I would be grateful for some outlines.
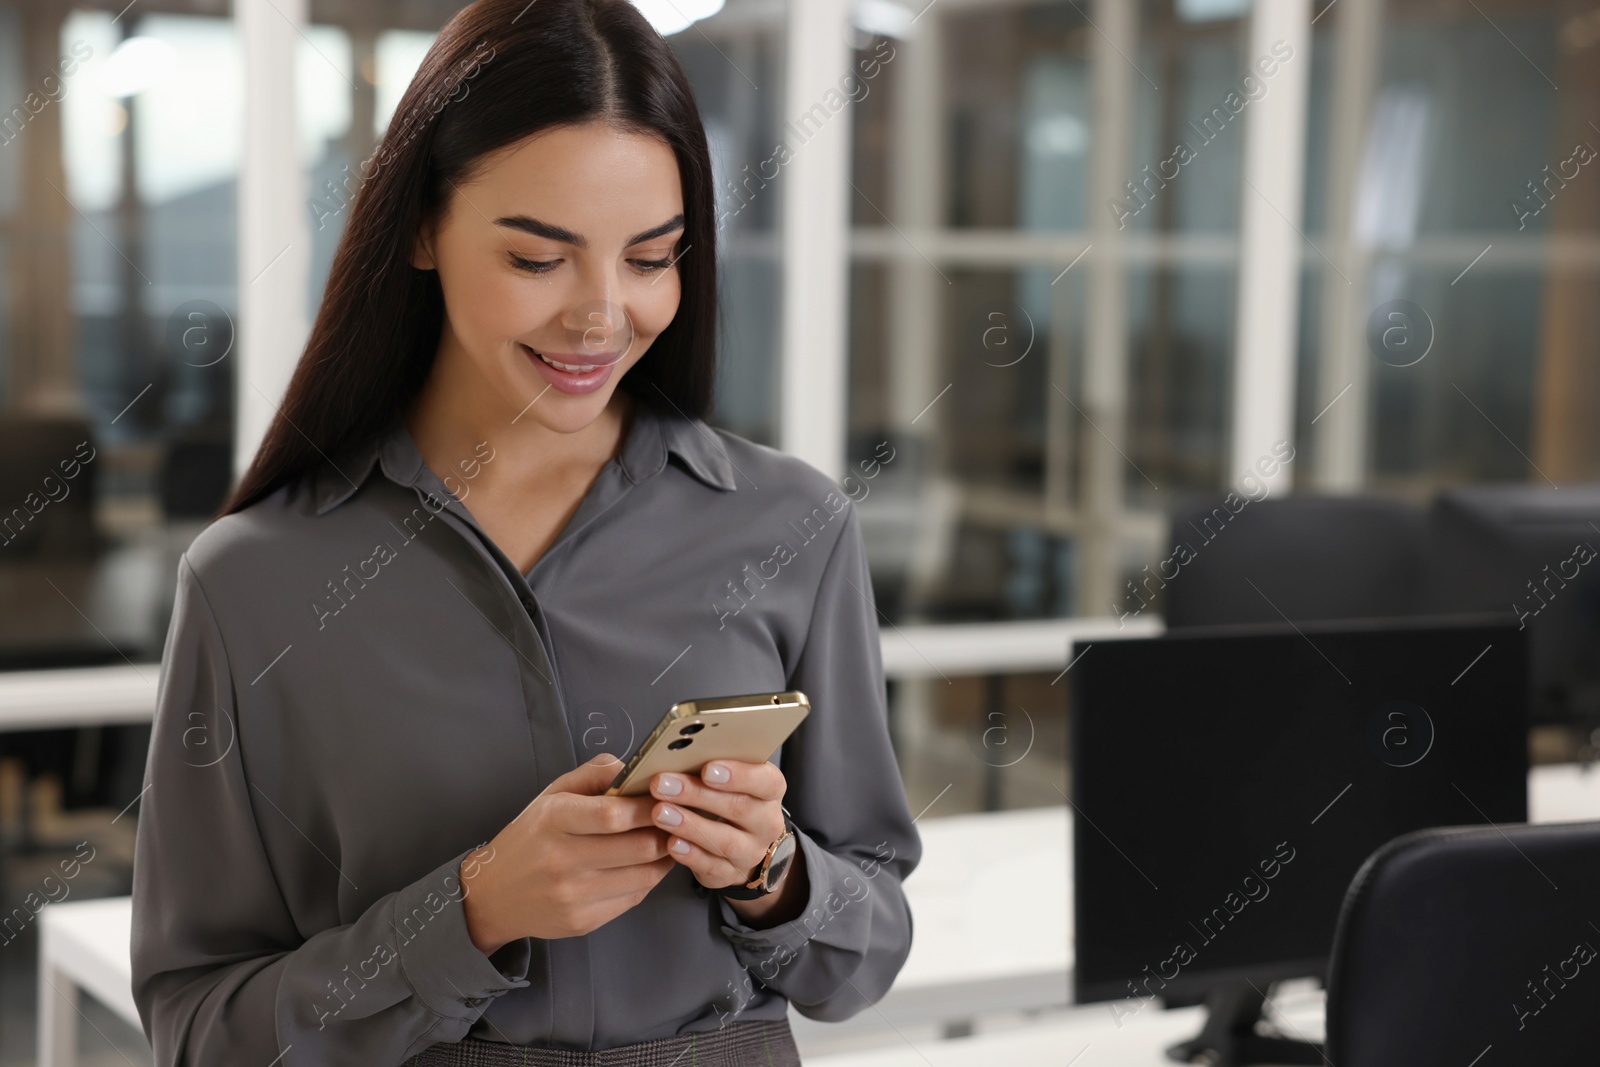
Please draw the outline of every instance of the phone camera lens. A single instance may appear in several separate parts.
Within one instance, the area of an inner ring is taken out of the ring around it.
[[[678,750],[687,747],[693,743],[693,738],[683,738],[670,743],[666,746],[672,750]]]
[[[703,723],[696,722],[685,726],[679,731],[680,735],[689,735],[701,731],[704,727]]]

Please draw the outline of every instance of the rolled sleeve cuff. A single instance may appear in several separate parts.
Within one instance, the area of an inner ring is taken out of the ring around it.
[[[795,833],[804,856],[806,873],[809,883],[805,907],[797,918],[769,928],[757,928],[747,925],[722,894],[716,894],[723,923],[720,930],[735,947],[736,955],[744,966],[753,967],[770,956],[775,948],[797,952],[813,938],[828,934],[829,919],[840,909],[827,906],[831,897],[848,902],[838,891],[841,878],[851,870],[848,862],[834,855],[815,842],[805,831],[796,828]]]
[[[465,921],[463,887],[459,877],[460,864],[473,849],[468,849],[395,895],[391,923],[396,934],[401,969],[417,998],[430,1010],[446,1018],[475,1020],[494,997],[530,984],[526,977],[531,962],[532,946],[529,938],[513,940],[487,957],[472,941]]]

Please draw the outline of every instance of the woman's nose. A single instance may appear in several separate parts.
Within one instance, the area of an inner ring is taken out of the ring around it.
[[[616,275],[610,268],[601,268],[585,276],[578,303],[569,308],[563,319],[574,347],[573,351],[579,353],[624,352],[631,342],[633,331],[631,318],[619,300]]]

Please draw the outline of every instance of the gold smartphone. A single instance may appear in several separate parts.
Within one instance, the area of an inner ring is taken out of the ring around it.
[[[767,762],[811,710],[809,700],[802,691],[789,691],[687,701],[674,704],[622,769],[605,795],[648,795],[650,777],[663,771],[696,775],[706,762],[720,758],[744,762]]]

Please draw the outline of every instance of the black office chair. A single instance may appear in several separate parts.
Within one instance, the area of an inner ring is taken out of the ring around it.
[[[1580,736],[1600,739],[1600,581],[1600,568],[1581,553],[1600,545],[1600,482],[1553,487],[1536,484],[1465,485],[1440,492],[1429,515],[1435,584],[1433,598],[1443,611],[1496,612],[1521,621],[1528,629],[1532,720],[1536,725],[1555,724],[1576,728]]]
[[[164,514],[169,520],[210,519],[222,505],[233,483],[232,448],[228,425],[215,421],[190,424],[178,430],[168,442],[158,474],[158,493]]]
[[[0,563],[39,559],[75,559],[93,556],[106,543],[95,523],[94,507],[101,463],[79,461],[83,456],[97,456],[93,425],[81,417],[0,412],[0,504],[6,524],[3,534],[4,554]],[[38,510],[23,505],[31,499]]]
[[[1173,515],[1167,553],[1184,544],[1193,555],[1185,563],[1182,556],[1151,572],[1165,582],[1163,614],[1168,628],[1291,621],[1407,616],[1426,613],[1427,581],[1426,523],[1421,513],[1405,502],[1375,497],[1306,495],[1259,500],[1228,508],[1220,497],[1184,508]],[[1136,581],[1152,594],[1160,588],[1160,580]]]
[[[109,542],[96,523],[95,506],[104,459],[91,422],[79,416],[0,412],[0,507],[9,509],[0,514],[7,524],[0,538],[0,568],[28,568],[41,565],[90,564]],[[72,843],[42,841],[37,835],[29,785],[40,776],[53,775],[63,783],[63,808],[68,810],[102,801],[100,774],[109,751],[103,743],[104,727],[12,731],[0,739],[0,758],[16,758],[22,767],[24,783],[18,838],[8,844],[16,855],[52,855],[71,851]],[[116,647],[31,645],[24,648],[0,647],[0,671],[94,666],[123,660]],[[24,506],[31,496],[37,510]]]
[[[1600,822],[1431,829],[1401,836],[1376,851],[1356,874],[1344,900],[1332,948],[1327,985],[1326,1056],[1337,1067],[1416,1067],[1434,1064],[1524,1064],[1545,1067],[1596,1063],[1600,1048]]]

